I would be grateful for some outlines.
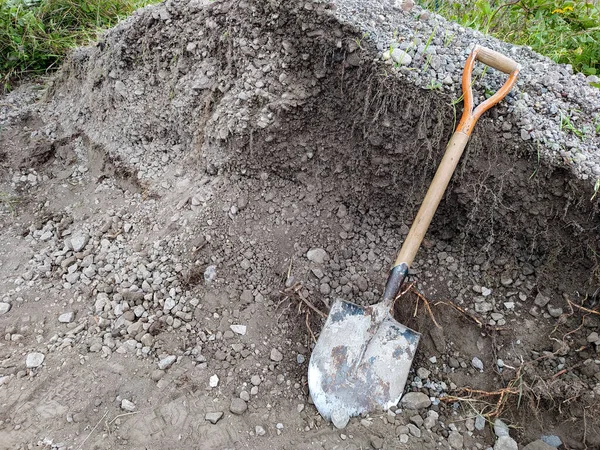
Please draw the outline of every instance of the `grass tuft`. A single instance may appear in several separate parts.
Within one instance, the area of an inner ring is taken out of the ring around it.
[[[99,31],[113,26],[120,20],[131,14],[136,9],[159,0],[0,0],[0,80],[5,90],[9,89],[11,81],[26,74],[41,74],[56,67],[69,50],[73,47],[87,43],[96,38]]]
[[[511,43],[530,46],[537,52],[547,56],[559,63],[571,64],[574,70],[589,75],[600,74],[600,2],[596,0],[580,0],[572,1],[548,0],[418,0],[419,4],[467,27],[473,28]]]

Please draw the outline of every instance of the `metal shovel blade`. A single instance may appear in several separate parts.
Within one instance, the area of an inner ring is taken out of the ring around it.
[[[308,383],[313,402],[321,415],[330,421],[332,413],[337,410],[351,417],[376,410],[385,410],[397,404],[402,394],[419,340],[421,335],[394,320],[389,311],[389,306],[382,303],[365,307],[337,299],[334,303],[311,356],[308,371]]]

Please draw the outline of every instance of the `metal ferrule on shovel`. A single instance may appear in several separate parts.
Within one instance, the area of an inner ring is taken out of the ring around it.
[[[312,353],[308,370],[308,381],[310,393],[318,412],[329,421],[334,414],[339,417],[350,417],[395,406],[401,398],[420,337],[419,333],[407,328],[392,317],[391,309],[428,228],[477,121],[482,114],[502,100],[511,90],[517,79],[520,67],[516,62],[501,54],[477,45],[468,56],[463,73],[462,86],[464,97],[464,111],[460,122],[448,145],[428,191],[392,268],[387,281],[382,301],[374,305],[363,307],[351,302],[337,299],[332,306],[328,317]],[[510,75],[504,85],[493,95],[474,109],[471,82],[473,66],[476,60]]]

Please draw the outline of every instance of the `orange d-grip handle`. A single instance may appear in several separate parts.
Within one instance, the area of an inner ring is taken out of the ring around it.
[[[464,97],[464,111],[456,130],[458,132],[462,132],[469,136],[472,132],[475,124],[481,115],[502,100],[510,91],[516,82],[520,68],[519,64],[507,57],[495,51],[477,45],[471,52],[465,64],[462,80],[462,86]],[[474,109],[472,87],[472,73],[475,61],[476,59],[489,66],[510,75],[504,84],[497,92]]]

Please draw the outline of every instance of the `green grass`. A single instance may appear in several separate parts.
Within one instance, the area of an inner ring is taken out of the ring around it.
[[[25,74],[39,74],[55,68],[69,50],[75,46],[84,44],[96,38],[99,31],[112,26],[138,8],[159,0],[0,0],[0,80],[5,89],[9,88],[11,81]]]
[[[596,0],[561,1],[557,0],[416,0],[420,5],[463,25],[492,35],[502,40],[519,45],[526,45],[560,63],[571,64],[574,70],[589,75],[600,74],[600,2]]]

